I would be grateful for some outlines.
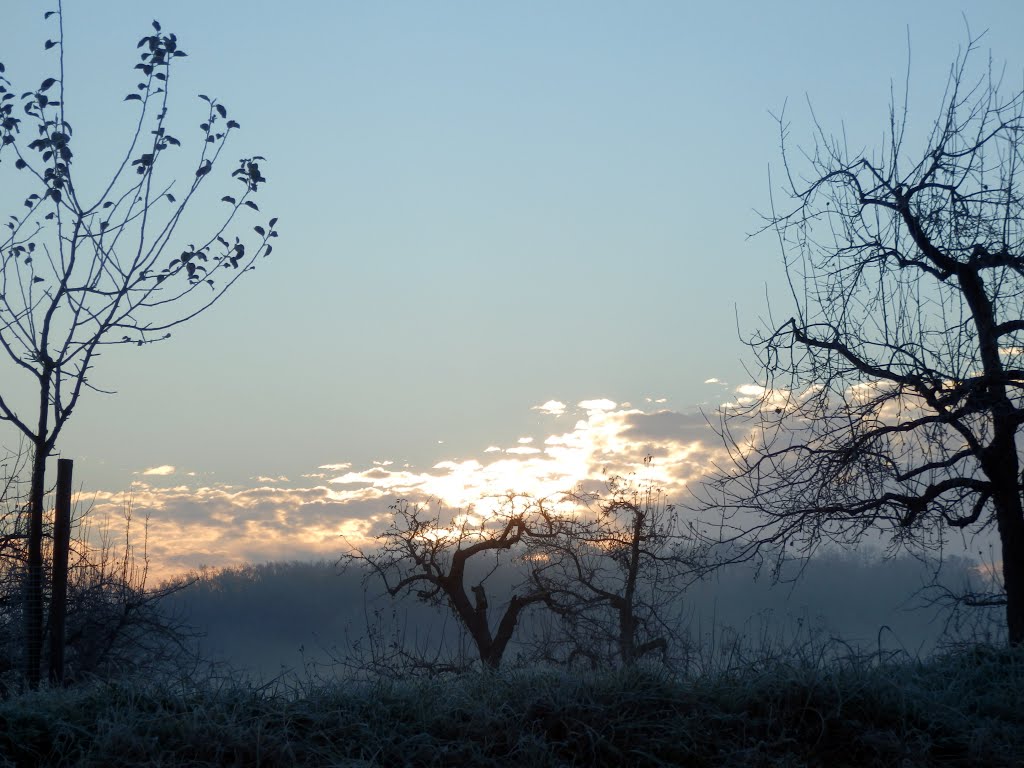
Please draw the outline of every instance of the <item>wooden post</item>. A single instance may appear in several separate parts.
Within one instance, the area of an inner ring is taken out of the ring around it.
[[[52,564],[52,597],[50,611],[50,646],[49,675],[51,683],[60,686],[64,683],[65,626],[71,517],[71,506],[73,461],[69,459],[58,459],[58,468],[53,534],[54,538]]]

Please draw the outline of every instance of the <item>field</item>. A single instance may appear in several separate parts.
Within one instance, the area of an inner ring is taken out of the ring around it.
[[[46,690],[0,700],[0,765],[21,766],[374,766],[780,766],[803,765],[840,766],[1024,766],[1024,653],[978,646],[919,660],[844,656],[821,648],[758,659],[709,658],[706,671],[679,679],[656,667],[602,672],[526,669],[368,683],[344,683],[310,675],[257,685],[229,675],[188,682],[97,681],[62,691]]]

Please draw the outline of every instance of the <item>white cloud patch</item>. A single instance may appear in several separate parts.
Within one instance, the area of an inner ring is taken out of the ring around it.
[[[780,397],[784,398],[789,395],[780,391],[768,391],[764,387],[754,384],[745,384],[736,387],[734,391],[736,396],[733,401],[721,404],[722,410],[729,410],[738,407],[748,406],[762,399],[766,403]]]
[[[171,465],[161,465],[155,467],[149,468],[142,471],[141,474],[145,476],[166,476],[174,474],[177,469]]]
[[[714,377],[706,379],[703,383],[706,384],[716,384],[721,383],[719,379],[715,377]]]
[[[558,416],[563,414],[567,407],[565,403],[555,400],[550,400],[538,406],[533,406],[530,410],[535,410],[550,415]]]
[[[616,402],[606,399],[593,399],[581,401],[577,404],[579,408],[592,412],[611,411],[618,407]]]

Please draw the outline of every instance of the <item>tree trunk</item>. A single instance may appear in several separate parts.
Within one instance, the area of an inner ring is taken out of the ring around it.
[[[618,607],[619,617],[619,650],[623,666],[632,666],[636,660],[635,645],[635,620],[631,603],[623,599]]]
[[[1006,607],[1006,615],[1009,643],[1014,646],[1024,645],[1024,569],[1021,562],[1024,551],[1024,536],[1021,531],[1022,527],[1018,519],[1012,533],[1002,532],[1003,573],[1004,583],[1007,598]]]
[[[1001,542],[1003,582],[1006,595],[1006,616],[1009,645],[1014,646],[1024,645],[1024,518],[1022,512],[1020,493],[1015,483],[1011,486],[994,494],[997,524]]]
[[[38,688],[41,672],[41,654],[43,627],[43,579],[42,534],[43,508],[45,492],[45,466],[48,449],[44,440],[37,439],[34,446],[29,503],[29,532],[25,611],[25,670],[26,680],[30,688]]]
[[[981,457],[981,464],[991,484],[993,504],[1001,546],[1003,581],[1006,597],[1006,619],[1009,644],[1015,646],[1024,644],[1024,511],[1019,483],[1019,467],[1015,430],[1007,428],[1008,420],[1000,419],[996,416],[993,439]]]
[[[1000,336],[995,309],[986,290],[978,266],[966,265],[957,274],[965,298],[971,310],[978,337],[978,348],[984,374],[991,379],[985,391],[991,403],[990,412],[993,432],[992,439],[980,457],[982,468],[992,484],[992,498],[1002,549],[1004,587],[1007,599],[1006,610],[1008,641],[1013,646],[1024,644],[1024,510],[1022,506],[1020,483],[1020,465],[1016,439],[1018,411],[1007,392],[1007,373],[1000,357]]]
[[[621,598],[613,601],[619,613],[619,642],[621,659],[624,666],[632,666],[636,660],[636,618],[634,612],[635,597],[641,562],[640,545],[643,537],[646,520],[646,515],[636,503],[628,505],[632,515],[632,526],[629,557],[624,592]]]

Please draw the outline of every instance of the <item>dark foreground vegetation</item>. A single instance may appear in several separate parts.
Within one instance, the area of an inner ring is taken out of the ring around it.
[[[975,647],[921,661],[896,661],[836,655],[821,648],[755,660],[732,657],[707,660],[718,669],[683,680],[652,667],[596,673],[571,673],[559,670],[513,670],[361,684],[310,678],[261,686],[213,676],[200,684],[125,680],[92,683],[61,691],[45,689],[0,701],[0,765],[150,766],[155,765],[369,766],[549,766],[780,765],[1007,766],[1024,764],[1024,651]]]

